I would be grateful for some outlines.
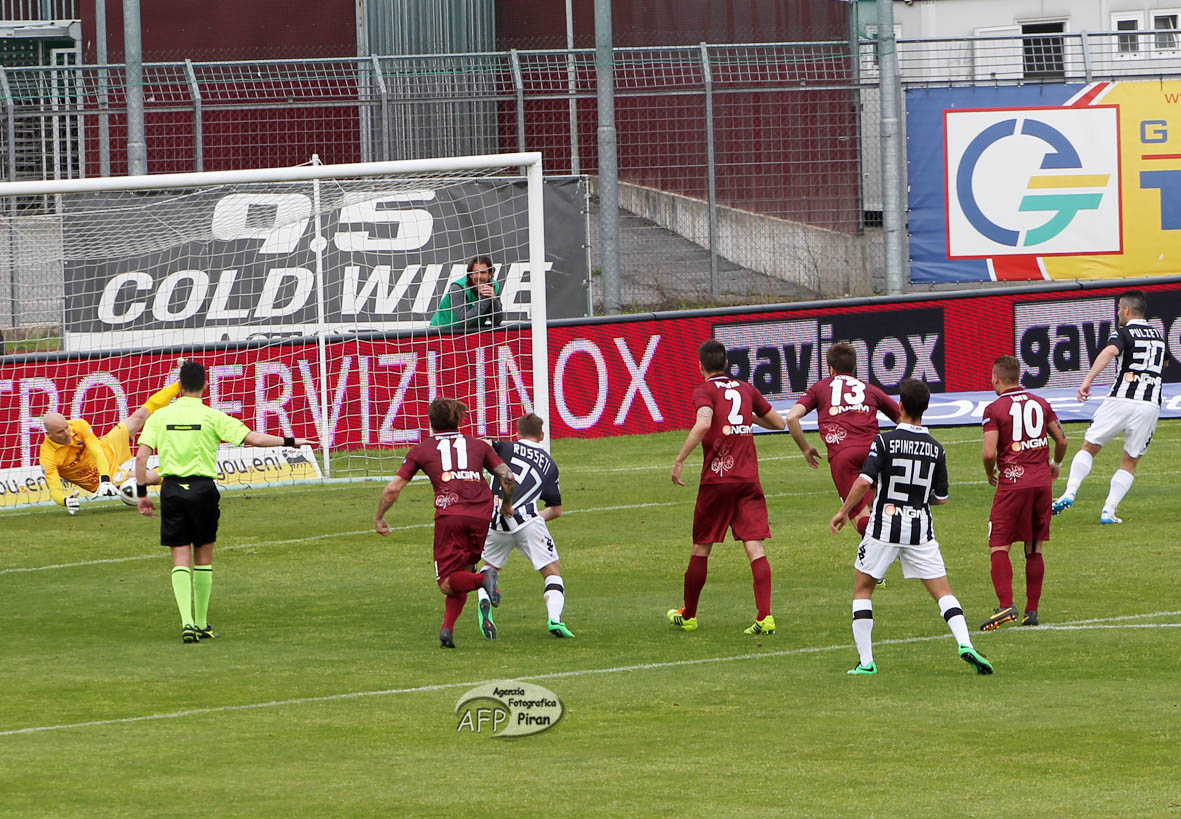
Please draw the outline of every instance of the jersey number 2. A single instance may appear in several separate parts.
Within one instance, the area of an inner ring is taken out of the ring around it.
[[[742,396],[738,390],[733,388],[727,388],[723,394],[726,399],[730,400],[732,405],[731,410],[728,416],[728,420],[731,425],[740,425],[744,423],[744,419],[741,413]]]

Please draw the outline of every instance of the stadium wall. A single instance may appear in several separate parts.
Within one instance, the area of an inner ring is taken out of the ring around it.
[[[906,377],[922,378],[936,393],[988,391],[991,362],[997,355],[1016,353],[1023,365],[1022,383],[1035,389],[1075,386],[1103,345],[1114,323],[1114,296],[1133,285],[1149,292],[1150,317],[1164,329],[1173,361],[1165,370],[1166,383],[1181,383],[1181,319],[1181,277],[1163,279],[1042,285],[1011,290],[822,302],[785,306],[558,321],[551,323],[549,344],[553,410],[550,425],[553,437],[597,437],[686,429],[692,424],[691,386],[699,380],[695,350],[702,340],[715,336],[728,346],[732,373],[751,380],[774,404],[791,400],[823,374],[824,351],[833,341],[848,340],[858,347],[863,377],[891,392]],[[526,407],[529,360],[524,327],[498,331],[493,342],[475,348],[468,337],[428,333],[327,342],[329,442],[336,450],[402,445],[418,440],[427,402],[441,392],[463,399],[471,409],[470,428],[479,435],[511,435],[511,422]],[[12,356],[0,361],[0,469],[34,465],[40,438],[39,417],[48,410],[87,417],[96,429],[106,430],[165,383],[176,363],[176,349],[132,355],[107,354]],[[258,431],[318,437],[318,348],[311,338],[276,343],[248,342],[194,356],[210,367],[209,403],[243,419]],[[466,385],[458,394],[448,387],[447,378]]]

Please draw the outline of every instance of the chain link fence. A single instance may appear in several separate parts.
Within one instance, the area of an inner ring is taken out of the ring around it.
[[[722,304],[779,301],[818,294],[868,293],[881,256],[864,229],[862,109],[874,101],[874,82],[862,82],[848,42],[616,48],[614,66],[621,202],[624,212],[624,303],[635,310],[710,304],[715,286]],[[153,173],[296,165],[316,155],[325,163],[542,150],[548,174],[598,174],[596,58],[592,48],[416,56],[222,62],[145,63],[143,88],[149,171]],[[73,178],[126,173],[126,91],[123,65],[0,68],[0,175],[7,179]],[[592,267],[597,268],[597,241],[591,236]]]

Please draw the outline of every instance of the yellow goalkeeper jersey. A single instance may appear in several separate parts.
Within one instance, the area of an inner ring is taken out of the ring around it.
[[[40,464],[43,468],[51,496],[58,505],[64,505],[65,493],[61,485],[61,479],[68,481],[89,492],[98,490],[100,476],[111,474],[111,468],[120,465],[130,456],[127,429],[123,424],[119,424],[107,435],[100,439],[94,435],[88,422],[81,418],[67,421],[71,440],[66,444],[58,444],[48,437],[44,439],[40,451]]]

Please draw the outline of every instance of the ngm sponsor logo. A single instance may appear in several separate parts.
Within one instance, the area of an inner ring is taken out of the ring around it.
[[[944,111],[948,258],[962,258],[1019,255],[1062,255],[1122,253],[1122,212],[1120,188],[1118,108],[1111,106],[1081,108],[953,110]]]

